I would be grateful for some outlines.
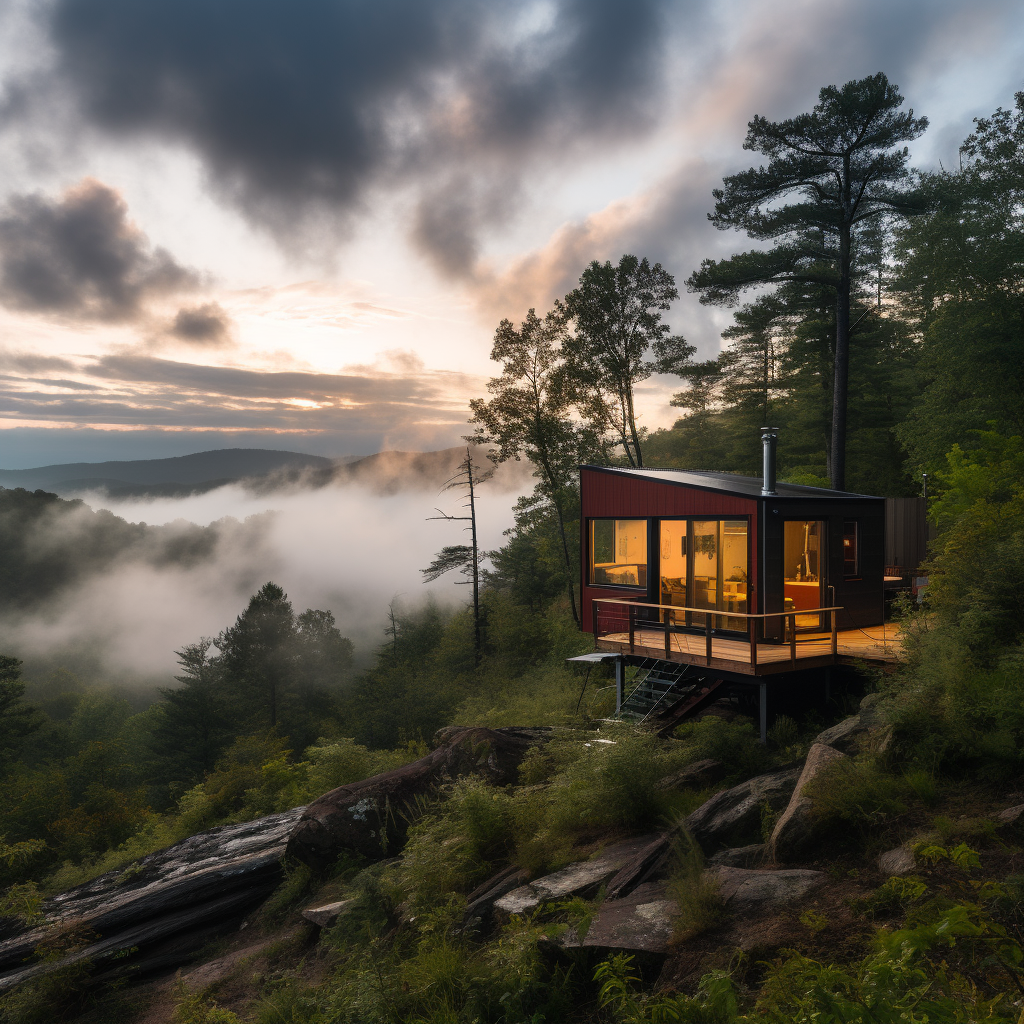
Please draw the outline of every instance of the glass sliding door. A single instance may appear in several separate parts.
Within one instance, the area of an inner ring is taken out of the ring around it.
[[[824,549],[824,523],[820,521],[787,520],[784,524],[784,585],[785,607],[786,612],[820,608],[822,604],[822,553]],[[821,612],[810,613],[796,616],[796,629],[806,631],[817,631],[822,629]]]
[[[660,525],[660,594],[659,603],[663,605],[682,607],[687,606],[688,524],[686,520],[661,520]],[[685,625],[685,613],[663,610],[663,620],[667,619],[671,625],[681,626]]]
[[[693,578],[692,593],[693,607],[714,609],[718,607],[720,565],[719,556],[719,533],[720,521],[716,520],[691,520]],[[693,613],[692,624],[696,626],[705,626],[705,616]],[[712,618],[712,627],[719,625]]]
[[[748,547],[747,524],[746,520],[723,520],[721,526],[721,580],[719,606],[725,610],[746,615],[748,608],[747,602],[748,584]],[[744,632],[748,631],[748,619],[738,618],[725,618],[722,628]]]
[[[707,617],[699,609],[739,613],[747,613],[748,527],[747,520],[692,519],[690,520],[660,520],[660,604],[689,607],[697,610],[685,613],[663,610],[663,616],[670,616],[672,625],[704,628]],[[712,628],[745,632],[747,628],[746,620],[736,616],[711,616]]]

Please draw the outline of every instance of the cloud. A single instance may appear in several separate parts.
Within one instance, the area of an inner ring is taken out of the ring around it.
[[[73,371],[77,369],[76,365],[66,358],[42,355],[32,352],[16,352],[0,349],[0,368],[17,370],[26,373],[38,373],[44,371]]]
[[[455,444],[466,429],[469,397],[483,391],[483,379],[459,372],[426,370],[411,353],[396,351],[384,354],[381,366],[356,367],[350,372],[331,374],[300,371],[266,371],[170,360],[136,352],[109,353],[77,369],[94,385],[87,393],[67,394],[78,385],[49,378],[0,376],[0,422],[97,425],[135,429],[244,433],[260,446],[278,447],[277,434],[335,437],[334,452],[373,451],[383,447],[428,448]]]
[[[142,5],[129,0],[55,0],[48,21],[54,63],[35,91],[73,99],[77,117],[113,137],[176,140],[200,155],[222,194],[238,204],[252,220],[289,236],[303,215],[358,211],[376,188],[411,183],[422,195],[415,238],[441,266],[457,273],[470,263],[479,226],[507,215],[507,204],[496,202],[535,160],[561,160],[580,147],[642,135],[653,126],[665,82],[668,22],[699,5],[661,0],[525,0],[501,5],[482,0],[310,0],[301,4],[243,0],[160,0]]]
[[[0,216],[0,300],[16,309],[78,317],[111,322],[132,320],[141,314],[144,300],[198,285],[196,273],[179,265],[166,250],[152,247],[141,230],[129,220],[126,203],[117,192],[98,181],[87,178],[55,200],[39,194],[12,196]]]
[[[230,317],[220,305],[214,302],[194,307],[184,307],[179,309],[168,333],[177,339],[196,346],[215,347],[225,344],[229,339]]]

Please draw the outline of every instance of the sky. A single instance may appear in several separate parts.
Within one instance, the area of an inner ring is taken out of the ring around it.
[[[666,320],[707,358],[716,354],[729,311],[701,307],[683,284],[700,262],[746,248],[741,236],[717,232],[707,221],[713,187],[758,159],[741,148],[747,123],[756,113],[779,119],[811,109],[821,87],[883,71],[931,126],[911,151],[916,167],[952,166],[973,118],[1010,105],[1024,83],[1024,0],[371,0],[0,0],[0,467],[169,456],[226,447],[264,447],[335,456],[448,447],[466,432],[467,400],[485,392],[493,330],[504,316],[517,321],[569,291],[588,262],[644,254],[674,274],[682,293]],[[641,387],[642,421],[652,428],[671,424],[673,380],[656,376]]]

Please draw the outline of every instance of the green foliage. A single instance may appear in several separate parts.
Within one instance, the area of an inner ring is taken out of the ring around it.
[[[805,787],[805,793],[812,801],[812,812],[823,837],[849,848],[852,840],[863,843],[907,810],[908,787],[903,779],[888,774],[875,761],[850,759],[835,762],[824,769]]]
[[[42,923],[46,918],[41,909],[43,897],[35,882],[29,881],[11,886],[0,895],[0,917],[13,917],[25,924],[32,926]]]
[[[241,1020],[235,1013],[220,1007],[210,998],[198,992],[190,992],[182,982],[178,991],[178,999],[174,1012],[174,1024],[241,1024]]]
[[[727,721],[716,716],[707,716],[693,722],[685,723],[674,731],[674,738],[682,742],[684,763],[705,759],[713,759],[731,768],[729,779],[737,781],[762,773],[770,767],[772,756],[771,751],[759,743],[757,730],[750,720]]]
[[[723,1024],[736,1019],[737,1001],[734,988],[729,978],[721,974],[707,974],[701,980],[696,997],[661,994],[648,995],[639,991],[639,976],[634,972],[632,955],[617,954],[597,965],[594,971],[594,980],[599,983],[599,1001],[602,1008],[611,1015],[612,1019],[627,1024],[664,1024],[677,1021],[687,1024]]]
[[[674,923],[674,939],[684,941],[701,933],[718,924],[723,915],[723,903],[719,893],[719,884],[704,872],[704,857],[698,844],[685,831],[675,844],[673,869],[668,884],[668,892],[677,905],[678,915]]]

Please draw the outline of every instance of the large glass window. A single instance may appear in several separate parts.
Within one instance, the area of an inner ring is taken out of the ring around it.
[[[748,533],[746,520],[662,520],[660,524],[661,538],[660,587],[662,604],[745,614],[747,610]],[[680,613],[665,611],[675,625],[704,626],[706,616],[698,612]],[[746,631],[746,620],[738,617],[712,616],[712,624],[715,629]]]
[[[647,519],[596,519],[591,521],[590,536],[590,584],[597,585],[647,587]]]
[[[821,572],[821,553],[823,549],[824,523],[817,521],[803,521],[792,520],[784,522],[784,579],[785,611],[821,608],[822,579]],[[813,630],[821,629],[821,613],[796,616],[796,629]]]

